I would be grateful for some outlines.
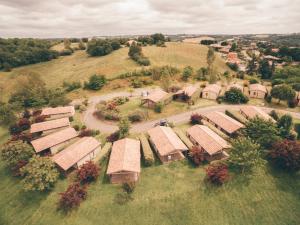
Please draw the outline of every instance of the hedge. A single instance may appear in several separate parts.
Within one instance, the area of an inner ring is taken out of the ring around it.
[[[245,124],[248,120],[241,114],[237,111],[231,110],[227,110],[226,109],[225,114],[234,119],[240,122],[241,123]]]
[[[179,137],[190,150],[194,145],[193,144],[189,139],[180,128],[174,128],[175,133],[179,136]]]
[[[213,125],[206,121],[207,120],[202,120],[203,125],[204,125],[208,127],[216,133],[221,137],[226,140],[230,140],[230,137],[228,136]]]
[[[154,154],[153,153],[146,136],[144,135],[146,134],[141,134],[139,138],[141,142],[143,155],[145,163],[146,166],[150,166],[154,164],[155,160]]]
[[[112,143],[110,142],[106,142],[106,143],[100,151],[100,152],[97,157],[92,160],[95,162],[100,162],[101,164],[102,160],[103,160],[107,157],[111,149],[112,145]]]

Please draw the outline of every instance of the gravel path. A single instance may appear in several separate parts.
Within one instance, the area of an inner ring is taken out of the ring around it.
[[[112,99],[112,98],[121,96],[130,98],[133,97],[141,96],[143,91],[150,91],[154,89],[140,88],[142,89],[137,89],[132,93],[127,92],[125,91],[121,92],[117,92],[99,96],[94,96],[89,99],[89,105],[87,109],[83,115],[83,121],[86,126],[91,129],[99,130],[100,132],[107,133],[112,133],[118,129],[117,124],[112,122],[102,121],[96,118],[93,114],[95,110],[96,106],[100,101],[104,101]],[[197,109],[170,116],[166,118],[160,118],[162,119],[166,119],[170,122],[177,124],[188,122],[192,114],[204,112],[219,111],[223,112],[227,109],[239,109],[240,105],[225,105],[221,104],[223,105],[219,105],[202,108]],[[155,120],[141,123],[133,124],[130,131],[134,133],[137,133],[146,131],[155,125],[155,124],[161,120],[159,119]],[[285,111],[287,110],[281,110],[275,109],[278,111],[291,114],[294,118],[300,119],[300,113]],[[269,112],[273,109],[271,108],[261,107],[264,111]]]

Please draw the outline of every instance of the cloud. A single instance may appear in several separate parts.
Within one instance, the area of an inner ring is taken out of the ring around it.
[[[106,35],[137,34],[149,34],[154,32],[173,33],[201,33],[205,34],[216,33],[275,33],[296,32],[300,32],[300,7],[299,0],[288,0],[284,1],[278,0],[212,0],[208,1],[200,0],[187,0],[183,1],[165,0],[56,0],[47,1],[34,0],[0,0],[0,36],[5,37],[76,37]]]

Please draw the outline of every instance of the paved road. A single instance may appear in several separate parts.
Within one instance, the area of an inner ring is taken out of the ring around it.
[[[125,91],[121,92],[117,92],[104,95],[91,97],[89,100],[89,105],[86,111],[83,115],[83,122],[88,128],[98,130],[103,133],[112,133],[118,129],[116,123],[98,120],[93,114],[95,110],[96,104],[104,100],[109,100],[115,97],[122,96],[126,96],[130,98],[140,96],[143,91],[149,91],[154,89],[140,88],[142,89],[137,89],[132,93],[127,92]],[[197,113],[215,111],[219,111],[223,112],[227,109],[239,109],[240,105],[225,105],[221,104],[223,105],[219,105],[202,108],[197,109],[170,116],[165,119],[175,124],[179,124],[181,123],[188,122],[192,114]],[[155,125],[161,119],[156,119],[158,120],[149,121],[141,123],[133,124],[131,128],[131,132],[136,133],[143,132],[149,129]],[[275,109],[284,113],[290,113],[294,118],[300,119],[300,113],[291,112],[283,110]],[[264,111],[269,112],[273,109],[271,108],[261,107]]]

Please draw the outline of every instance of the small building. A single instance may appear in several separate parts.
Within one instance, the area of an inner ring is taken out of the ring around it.
[[[32,124],[30,129],[30,133],[37,133],[42,132],[43,134],[47,134],[52,133],[61,129],[66,128],[70,126],[69,118],[65,117],[66,118],[55,119],[57,120],[51,120],[43,122]]]
[[[275,122],[275,120],[269,115],[261,109],[257,107],[253,106],[242,106],[240,109],[240,113],[247,119],[252,119],[256,117],[259,117],[265,120],[272,120],[270,121]]]
[[[75,110],[74,106],[64,106],[64,107],[46,108],[45,108],[42,110],[41,115],[47,116],[51,119],[56,119],[66,117],[71,117],[75,115]]]
[[[63,150],[52,157],[53,160],[62,170],[67,171],[72,168],[77,168],[81,166],[83,164],[94,159],[97,156],[101,149],[101,143],[94,138],[92,137],[83,137]]]
[[[184,158],[183,152],[185,152],[189,149],[187,147],[175,133],[170,127],[160,126],[156,126],[148,131],[150,144],[154,149],[162,162],[163,163],[165,163],[173,161],[180,160]]]
[[[231,46],[224,46],[223,48],[219,49],[219,52],[224,54],[228,54],[230,51]]]
[[[142,105],[147,105],[147,107],[151,108],[155,106],[156,104],[161,103],[165,105],[166,104],[170,103],[172,100],[172,96],[168,93],[162,90],[158,89],[149,94],[149,95],[142,98]]]
[[[264,99],[266,96],[268,92],[266,87],[264,85],[258,84],[252,84],[250,85],[249,86],[249,95],[251,98],[255,98]]]
[[[244,89],[242,85],[236,83],[228,85],[226,90],[228,91],[229,90],[232,88],[234,88],[239,89],[242,93],[244,90]]]
[[[216,160],[224,159],[224,158],[228,157],[228,155],[225,150],[230,148],[231,146],[232,145],[228,144],[226,140],[225,140],[213,131],[207,127],[203,125],[194,125],[187,130],[187,135],[191,141],[195,146],[197,146],[205,151],[205,159],[209,161]]]
[[[128,182],[136,182],[139,178],[141,169],[140,166],[140,160],[141,156],[140,149],[140,141],[133,139],[126,138],[117,141],[113,143],[108,166],[107,173],[110,179],[111,183],[116,184],[120,184]]]
[[[58,151],[58,148],[57,147],[62,145],[63,143],[68,142],[73,139],[77,137],[78,135],[75,129],[70,127],[54,133],[48,135],[35,140],[31,141],[31,143],[34,149],[37,153],[50,149],[51,153],[54,154]]]
[[[178,99],[189,102],[194,101],[198,98],[200,97],[200,89],[199,87],[190,85],[191,86],[187,86],[180,90],[176,92],[173,96],[174,99]]]
[[[220,94],[221,90],[222,89],[220,85],[214,84],[210,84],[208,85],[202,90],[201,94],[202,98],[207,99],[216,100]]]
[[[241,123],[233,119],[225,114],[221,112],[213,111],[215,112],[211,112],[203,113],[200,115],[204,118],[203,119],[210,123],[223,132],[228,135],[231,136],[235,135],[237,131],[244,127],[245,126]]]

